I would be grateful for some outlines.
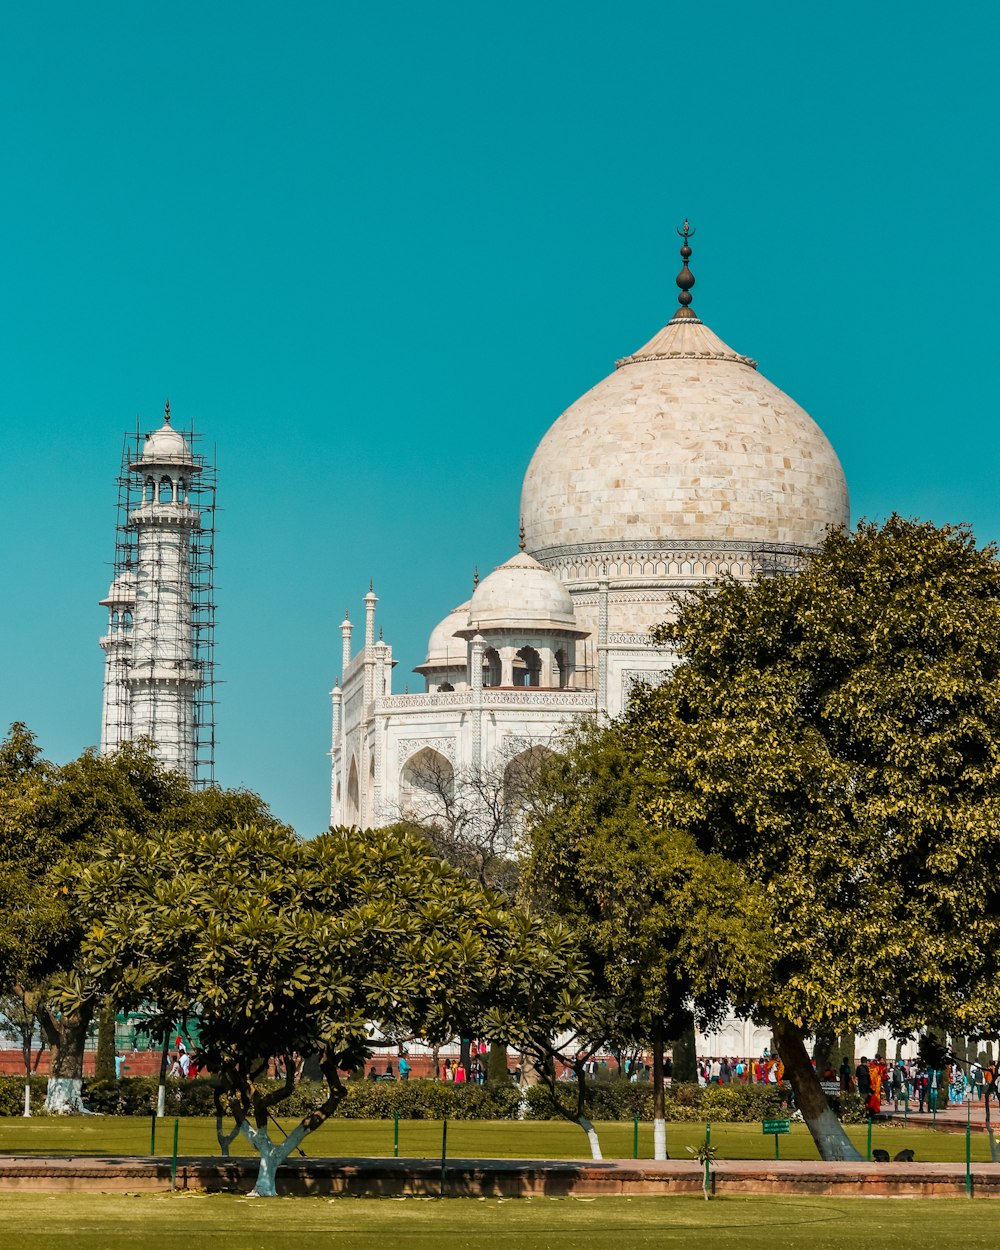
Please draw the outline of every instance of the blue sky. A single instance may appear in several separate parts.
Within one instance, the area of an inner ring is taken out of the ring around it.
[[[0,350],[5,502],[0,718],[26,720],[52,759],[67,760],[99,737],[102,608],[113,558],[117,468],[125,429],[157,426],[166,396],[180,425],[192,422],[216,445],[221,484],[218,548],[219,782],[253,787],[304,834],[324,828],[328,806],[329,690],[338,672],[344,607],[356,621],[371,577],[401,691],[434,623],[468,594],[475,564],[484,573],[516,550],[520,481],[533,449],[556,416],[672,315],[679,222],[695,223],[695,309],[820,422],[843,460],[856,518],[893,512],[972,524],[983,541],[999,538],[993,336],[998,275],[993,70],[997,17],[986,5],[619,4],[266,5],[250,3],[8,5],[1,51]]]

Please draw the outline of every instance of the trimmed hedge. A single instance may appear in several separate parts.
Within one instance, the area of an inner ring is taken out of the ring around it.
[[[750,1122],[779,1117],[786,1112],[787,1093],[778,1087],[767,1085],[719,1085],[704,1087],[680,1084],[668,1087],[665,1100],[665,1118],[670,1121]],[[628,1120],[638,1115],[641,1120],[652,1120],[652,1088],[650,1084],[614,1081],[595,1083],[588,1088],[587,1115],[594,1120]],[[560,1117],[545,1086],[528,1088],[526,1118],[549,1120]],[[573,1084],[558,1086],[558,1099],[567,1112],[575,1108],[577,1091]]]
[[[347,1082],[347,1093],[335,1115],[347,1119],[391,1119],[394,1114],[409,1120],[516,1120],[523,1114],[526,1119],[549,1120],[560,1118],[546,1086],[519,1088],[510,1083],[466,1084],[417,1080],[402,1082],[358,1080]],[[787,1115],[787,1092],[770,1085],[699,1086],[678,1084],[666,1090],[666,1118],[670,1121],[752,1122]],[[87,1108],[100,1114],[146,1116],[155,1110],[158,1084],[156,1077],[128,1077],[115,1081],[88,1080],[83,1087]],[[648,1084],[616,1080],[589,1084],[586,1113],[594,1120],[652,1120],[652,1087]],[[167,1078],[166,1109],[170,1116],[210,1116],[214,1114],[212,1078],[189,1080]],[[325,1084],[303,1080],[274,1111],[281,1116],[299,1118],[324,1101]],[[0,1080],[0,1116],[22,1115],[24,1076],[1,1075]],[[845,1123],[864,1120],[864,1106],[858,1095],[842,1095],[840,1114]],[[46,1092],[46,1077],[31,1077],[33,1111],[40,1111]],[[559,1101],[570,1113],[575,1107],[576,1086],[568,1082],[558,1086]]]
[[[521,1103],[521,1092],[512,1084],[461,1085],[423,1080],[396,1082],[358,1080],[347,1082],[347,1094],[335,1113],[345,1119],[391,1119],[396,1112],[403,1119],[517,1119]],[[155,1111],[158,1087],[157,1077],[127,1077],[114,1081],[90,1079],[84,1082],[84,1101],[89,1110],[104,1115],[146,1116]],[[214,1112],[213,1079],[166,1079],[166,1109],[169,1116],[212,1116]],[[300,1118],[322,1103],[327,1093],[324,1083],[303,1080],[295,1087],[291,1095],[273,1109],[277,1115]],[[18,1116],[22,1114],[24,1077],[0,1074],[0,1116]],[[32,1077],[32,1110],[40,1111],[46,1094],[47,1077]],[[279,1081],[262,1082],[265,1087],[278,1088]]]

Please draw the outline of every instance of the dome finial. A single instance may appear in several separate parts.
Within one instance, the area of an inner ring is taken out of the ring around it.
[[[692,301],[691,289],[695,284],[695,278],[689,267],[689,260],[692,254],[692,250],[689,244],[689,240],[696,232],[691,226],[686,218],[682,227],[677,229],[677,233],[684,239],[680,252],[683,263],[682,267],[676,278],[676,285],[681,289],[678,298],[678,302],[682,307],[674,314],[674,318],[692,318],[696,315],[690,308]]]
[[[478,586],[479,582],[478,564],[476,564],[474,568],[473,580],[473,584],[474,588]]]
[[[171,419],[170,412],[170,403],[169,399],[166,399],[165,403],[164,420],[166,424],[169,424]]]
[[[519,550],[523,552],[526,548],[525,535],[525,525],[524,527],[523,516],[521,519],[519,533]]]

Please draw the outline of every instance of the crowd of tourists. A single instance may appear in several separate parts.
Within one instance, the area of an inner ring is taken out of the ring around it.
[[[879,1114],[884,1104],[912,1104],[914,1110],[925,1111],[982,1099],[996,1072],[996,1067],[975,1061],[967,1065],[952,1063],[938,1069],[915,1060],[903,1059],[890,1063],[881,1056],[872,1060],[863,1055],[855,1066],[846,1056],[838,1068],[830,1064],[818,1072],[829,1094],[858,1093],[869,1115]],[[765,1052],[760,1058],[701,1056],[696,1060],[699,1085],[763,1084],[780,1085],[784,1083],[784,1066],[778,1057]],[[625,1078],[635,1082],[650,1081],[652,1074],[651,1063],[645,1059],[623,1060],[621,1067],[611,1065],[606,1058],[591,1058],[583,1065],[586,1076],[597,1081]],[[672,1063],[669,1056],[664,1059],[664,1077],[669,1082],[672,1077]],[[560,1075],[566,1081],[576,1080],[574,1069],[565,1067]]]
[[[979,1061],[974,1061],[966,1067],[956,1062],[938,1068],[915,1060],[902,1059],[891,1064],[881,1057],[869,1061],[863,1055],[853,1072],[849,1059],[844,1057],[836,1074],[830,1069],[823,1073],[824,1079],[837,1079],[841,1092],[856,1092],[863,1099],[869,1115],[879,1114],[883,1102],[914,1104],[917,1111],[930,1111],[982,1100],[985,1090],[994,1080],[996,1072],[992,1065],[983,1066]]]

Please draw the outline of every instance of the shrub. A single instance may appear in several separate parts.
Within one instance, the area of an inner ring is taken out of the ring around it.
[[[701,1088],[694,1085],[680,1085],[667,1087],[665,1101],[665,1118],[670,1121],[750,1122],[780,1117],[788,1093],[777,1086],[732,1084]],[[652,1088],[650,1083],[615,1081],[594,1083],[587,1091],[586,1114],[594,1120],[626,1120],[638,1115],[641,1120],[652,1120]],[[547,1087],[535,1086],[527,1091],[527,1117],[534,1119],[560,1118]],[[576,1107],[576,1087],[571,1082],[558,1087],[557,1096],[562,1107],[571,1113]]]
[[[778,1086],[759,1084],[737,1085],[710,1085],[701,1091],[700,1110],[702,1119],[719,1122],[744,1122],[780,1118],[786,1100],[783,1092]]]
[[[435,1120],[448,1119],[516,1119],[520,1103],[520,1091],[511,1084],[458,1085],[428,1080],[412,1080],[405,1082],[366,1081],[349,1083],[347,1096],[336,1110],[340,1117],[355,1119],[389,1119],[396,1113],[402,1118]]]
[[[536,1120],[561,1119],[547,1087],[539,1085],[521,1089],[511,1083],[459,1084],[421,1080],[402,1082],[360,1080],[347,1082],[347,1094],[335,1113],[345,1119],[389,1119],[434,1120],[451,1119],[513,1120],[519,1118],[523,1104],[525,1117]],[[752,1122],[783,1116],[788,1091],[772,1085],[699,1086],[679,1083],[666,1089],[665,1112],[668,1121]],[[113,1081],[88,1080],[83,1087],[87,1108],[104,1115],[148,1116],[156,1107],[158,1083],[157,1077],[128,1077]],[[608,1081],[588,1083],[586,1113],[593,1120],[652,1120],[652,1087],[648,1082]],[[171,1116],[209,1116],[214,1115],[213,1078],[189,1080],[169,1078],[166,1083],[166,1111]],[[273,1108],[275,1115],[299,1119],[326,1099],[326,1083],[306,1080],[296,1084],[290,1096]],[[23,1108],[23,1076],[3,1074],[0,1078],[0,1116],[20,1116]],[[864,1104],[857,1094],[841,1095],[839,1115],[846,1123],[864,1121]],[[568,1081],[557,1086],[559,1103],[569,1114],[575,1113],[577,1086]],[[46,1076],[31,1077],[33,1110],[40,1110],[46,1091]],[[280,1082],[268,1081],[266,1087],[278,1088]]]
[[[22,1116],[23,1108],[24,1075],[6,1074],[0,1076],[0,1116]],[[47,1091],[47,1080],[45,1076],[34,1075],[30,1078],[32,1112],[40,1110]]]

